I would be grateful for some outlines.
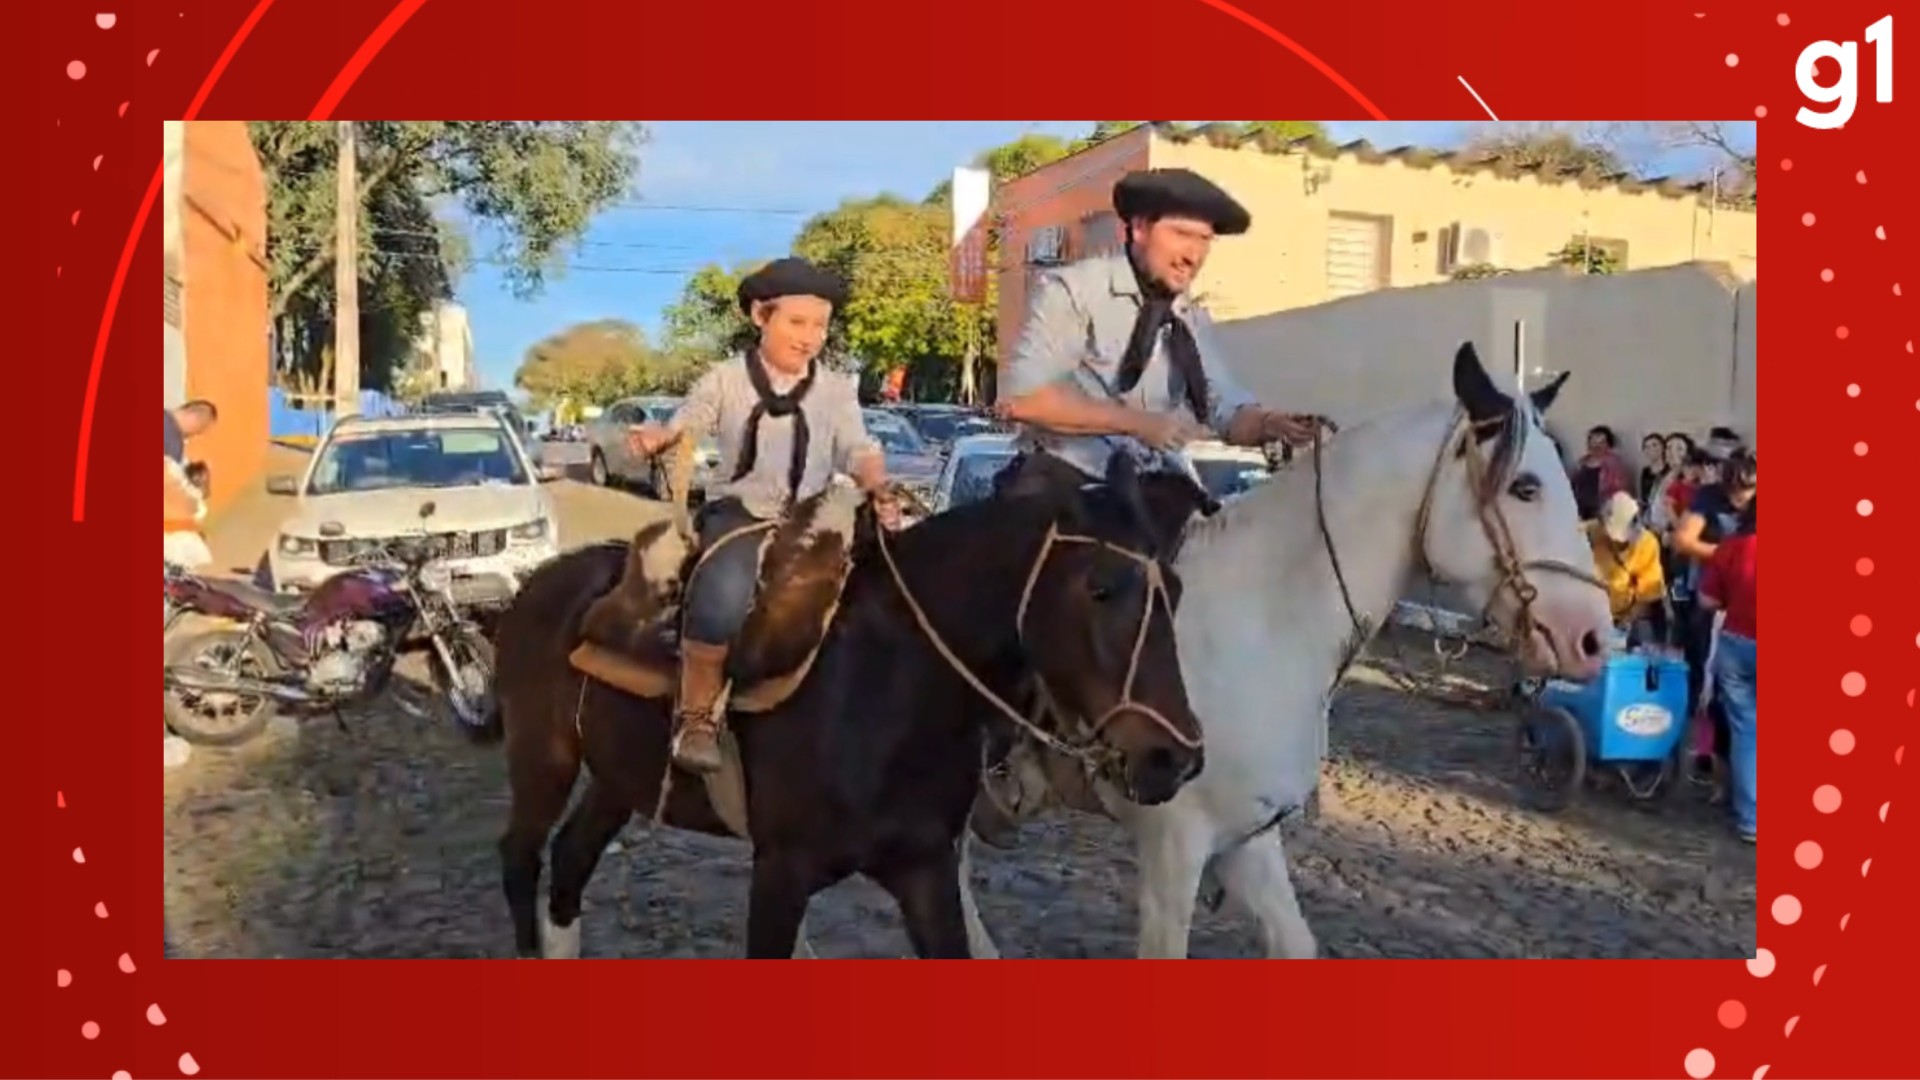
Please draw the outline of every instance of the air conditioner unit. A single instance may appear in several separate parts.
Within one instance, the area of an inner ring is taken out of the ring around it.
[[[1459,222],[1447,227],[1444,236],[1440,272],[1450,273],[1463,267],[1479,265],[1502,266],[1501,234],[1490,226],[1466,222]]]
[[[1066,233],[1063,226],[1049,226],[1035,230],[1029,239],[1026,248],[1028,265],[1058,265],[1066,261]]]

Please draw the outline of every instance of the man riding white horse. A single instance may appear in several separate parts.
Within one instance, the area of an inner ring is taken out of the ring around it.
[[[1041,276],[1031,295],[1026,325],[999,377],[999,414],[1020,424],[1019,455],[997,478],[996,490],[1005,493],[1097,482],[1113,453],[1133,454],[1145,469],[1188,470],[1173,454],[1189,441],[1213,438],[1238,446],[1311,443],[1322,422],[1314,417],[1273,411],[1258,404],[1225,367],[1206,311],[1188,295],[1217,237],[1243,234],[1252,225],[1249,212],[1213,182],[1184,168],[1130,172],[1113,189],[1113,206],[1126,234],[1122,252],[1090,258]],[[1010,824],[989,799],[983,799],[975,818],[976,835],[999,846],[1009,842]]]

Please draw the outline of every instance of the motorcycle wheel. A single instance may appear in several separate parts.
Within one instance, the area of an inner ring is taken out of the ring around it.
[[[468,628],[448,636],[444,644],[456,667],[457,674],[448,670],[436,653],[431,664],[434,683],[445,709],[459,728],[470,736],[479,737],[496,724],[498,705],[494,694],[495,654],[492,644],[478,628]]]
[[[216,747],[238,745],[259,736],[275,713],[275,702],[265,694],[231,693],[206,693],[167,686],[163,692],[165,726],[191,744]],[[266,677],[274,664],[264,645],[240,629],[220,628],[178,635],[165,643],[165,665],[170,668],[215,666],[235,669],[243,677]]]

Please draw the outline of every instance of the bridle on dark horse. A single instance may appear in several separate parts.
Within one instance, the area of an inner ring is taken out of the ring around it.
[[[1018,727],[1050,750],[1094,766],[1101,756],[1094,745],[1104,728],[1122,713],[1134,713],[1154,722],[1185,748],[1198,750],[1203,744],[1200,734],[1187,734],[1155,708],[1134,698],[1133,694],[1150,625],[1157,609],[1165,612],[1171,621],[1173,612],[1162,566],[1156,558],[1091,536],[1068,533],[1051,524],[1025,580],[1016,616],[1015,630],[1024,642],[1026,617],[1040,574],[1058,544],[1090,544],[1132,560],[1143,568],[1148,592],[1116,703],[1082,728],[1080,740],[1071,743],[1059,738],[1003,699],[974,674],[944,641],[906,583],[887,542],[885,529],[879,530],[879,548],[900,595],[933,648],[964,681]],[[1060,715],[1041,676],[1034,674],[1042,707],[1035,712],[1035,717],[1050,712]]]

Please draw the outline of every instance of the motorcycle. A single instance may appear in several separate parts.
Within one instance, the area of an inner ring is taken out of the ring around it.
[[[432,643],[432,680],[461,729],[478,736],[496,720],[493,697],[494,651],[487,635],[462,613],[451,592],[452,576],[423,528],[420,534],[392,540],[363,554],[305,596],[276,593],[239,580],[203,578],[171,565],[166,568],[165,720],[169,728],[192,744],[233,746],[258,736],[278,708],[304,713],[334,712],[373,699],[387,689],[401,645],[421,634]],[[196,614],[222,620],[215,628],[173,635],[179,620]],[[423,521],[435,511],[431,501],[420,508]]]

